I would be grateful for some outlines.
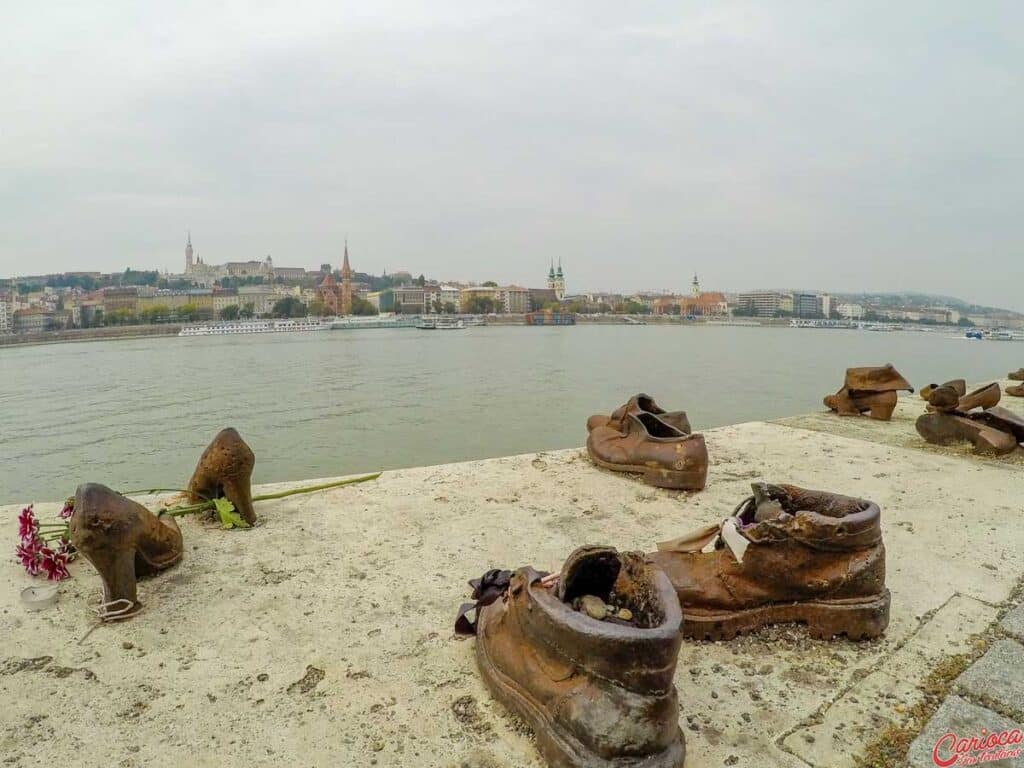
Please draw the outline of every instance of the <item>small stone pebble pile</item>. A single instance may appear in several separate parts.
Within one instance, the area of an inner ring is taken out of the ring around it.
[[[627,623],[633,623],[633,614],[631,610],[625,607],[618,607],[614,605],[605,603],[601,598],[593,595],[585,595],[573,601],[574,609],[584,613],[593,619]]]

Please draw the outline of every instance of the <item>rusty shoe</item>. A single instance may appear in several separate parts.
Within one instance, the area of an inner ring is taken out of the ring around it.
[[[847,389],[856,392],[882,392],[904,390],[914,392],[913,388],[905,378],[890,363],[883,366],[852,367],[846,370],[844,385]]]
[[[189,498],[192,503],[226,497],[250,526],[255,524],[257,519],[253,506],[251,491],[251,476],[255,461],[253,452],[234,428],[226,428],[219,432],[200,457],[188,486]]]
[[[1019,385],[1010,385],[1005,388],[1006,394],[1016,397],[1024,397],[1024,383]]]
[[[793,486],[754,483],[754,495],[743,501],[721,525],[714,525],[661,545],[650,559],[666,572],[677,592],[683,616],[682,634],[699,639],[728,639],[773,623],[805,623],[812,636],[825,639],[844,634],[851,639],[875,638],[885,631],[889,617],[890,595],[885,586],[885,556],[878,505],[866,500]]]
[[[549,766],[561,768],[681,768],[686,748],[679,726],[679,706],[673,679],[681,640],[679,604],[666,576],[647,562],[641,553],[618,553],[614,548],[589,546],[578,549],[566,561],[558,577],[545,576],[528,566],[515,571],[489,571],[482,582],[472,582],[477,600],[475,626],[464,619],[470,603],[460,611],[461,631],[475,632],[477,663],[484,681],[495,698],[518,715],[534,731],[538,748]]]
[[[699,490],[705,487],[708,468],[708,455],[704,437],[701,433],[687,435],[648,412],[625,413],[621,431],[611,426],[597,426],[590,432],[587,442],[588,453],[596,464],[609,470],[641,474],[645,483],[658,487],[688,490]]]
[[[610,426],[622,432],[623,420],[626,414],[644,412],[657,416],[662,420],[684,433],[690,434],[692,429],[685,411],[666,411],[658,405],[651,396],[644,393],[639,393],[628,400],[627,403],[615,410],[610,416],[598,415],[591,416],[587,422],[588,433],[598,426]]]
[[[998,416],[989,416],[991,410],[1006,411],[996,407],[977,414],[965,415],[952,411],[937,410],[920,415],[915,423],[916,430],[929,443],[939,445],[952,445],[958,443],[971,443],[974,447],[974,452],[981,455],[1005,455],[1014,451],[1018,443],[1018,439],[1012,432],[1011,421],[1004,419],[999,421]]]
[[[100,484],[88,483],[79,486],[76,492],[73,514],[69,522],[71,544],[98,570],[103,586],[103,600],[97,612],[102,620],[111,621],[129,618],[141,610],[143,604],[138,600],[136,578],[164,570],[179,562],[183,555],[182,535],[174,518],[169,516],[157,516],[138,503]]]
[[[927,410],[931,411],[942,410],[951,410],[947,402],[951,392],[958,392],[958,396],[953,410],[963,413],[967,413],[976,408],[988,409],[997,405],[1001,398],[1001,391],[998,383],[992,383],[965,394],[949,384],[940,386],[932,391],[929,396]]]
[[[1008,378],[1011,380],[1020,381],[1024,381],[1024,368],[1020,368],[1016,371],[1008,373]]]
[[[958,396],[964,396],[966,393],[966,381],[963,379],[954,379],[946,382],[940,385],[932,383],[922,387],[919,393],[922,399],[929,401],[932,392],[940,387],[947,387],[951,388],[958,393]]]
[[[874,392],[852,392],[843,386],[835,395],[827,395],[823,401],[826,407],[842,416],[859,416],[866,412],[871,419],[889,421],[897,405],[898,397],[896,391]]]

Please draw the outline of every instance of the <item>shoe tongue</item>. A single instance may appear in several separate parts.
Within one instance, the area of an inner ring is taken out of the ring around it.
[[[785,492],[781,487],[770,485],[762,481],[751,484],[753,495],[753,504],[740,516],[744,523],[761,522],[778,518],[786,511],[779,497],[785,498]],[[753,510],[752,519],[747,519],[750,509]]]
[[[575,598],[587,595],[593,595],[607,600],[617,579],[622,566],[619,554],[614,547],[600,545],[588,545],[576,549],[566,560],[560,573],[557,596],[562,602],[571,603]]]

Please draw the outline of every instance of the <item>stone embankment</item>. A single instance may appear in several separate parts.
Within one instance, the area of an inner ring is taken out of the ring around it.
[[[39,344],[119,339],[175,335],[181,330],[181,326],[176,324],[159,325],[115,326],[84,329],[73,329],[28,333],[0,334],[0,347],[27,344]]]
[[[924,403],[914,396],[902,398],[892,423],[819,415],[717,428],[706,433],[712,463],[707,490],[694,494],[663,491],[597,468],[577,449],[387,472],[375,482],[261,504],[262,524],[249,531],[225,531],[197,519],[183,519],[186,559],[171,571],[139,584],[144,611],[127,623],[96,626],[90,606],[99,596],[99,580],[87,562],[76,563],[55,607],[39,613],[24,612],[17,595],[31,581],[6,555],[0,565],[0,701],[4,712],[0,746],[6,765],[231,766],[366,765],[453,768],[540,768],[529,732],[489,697],[475,668],[473,642],[454,639],[451,625],[469,579],[492,567],[554,568],[580,544],[607,542],[627,550],[651,550],[655,543],[723,519],[759,478],[868,497],[881,505],[893,610],[888,632],[876,642],[815,641],[800,627],[776,627],[728,643],[683,642],[676,679],[689,766],[762,766],[836,768],[856,765],[859,756],[899,754],[925,728],[910,753],[918,766],[948,723],[968,735],[1023,722],[1019,586],[1024,570],[1022,453],[994,460],[925,445],[912,429]],[[1,546],[14,550],[17,506],[0,507]],[[55,516],[60,504],[37,504],[38,512]],[[54,485],[54,499],[74,488]],[[899,765],[887,756],[876,765]]]

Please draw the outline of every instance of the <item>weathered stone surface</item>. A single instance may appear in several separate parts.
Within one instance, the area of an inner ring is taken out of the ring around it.
[[[983,728],[989,732],[1024,728],[1024,726],[983,707],[974,704],[958,696],[952,695],[941,705],[920,735],[911,745],[908,756],[909,768],[935,768],[936,764],[933,760],[933,753],[939,740],[947,733],[953,733],[961,737],[979,736]],[[989,768],[1018,768],[1024,764],[1024,757],[1013,759],[1005,759],[982,763]],[[953,754],[942,745],[939,753],[940,759],[949,759]]]
[[[1020,640],[1024,641],[1024,603],[1011,610],[1004,616],[1000,623],[1000,626],[1002,630]]]
[[[1024,719],[1024,646],[1013,640],[1006,639],[995,642],[984,655],[963,673],[956,681],[958,689],[973,699],[986,702],[991,701],[991,705],[1016,717]]]

